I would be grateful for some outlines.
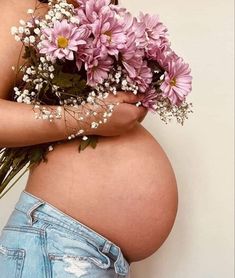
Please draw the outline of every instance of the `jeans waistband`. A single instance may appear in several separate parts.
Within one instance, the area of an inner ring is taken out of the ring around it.
[[[21,194],[20,198],[15,207],[19,211],[25,213],[28,217],[30,225],[34,221],[33,217],[33,213],[36,214],[37,218],[43,220],[50,222],[52,224],[56,224],[65,227],[70,230],[76,233],[81,234],[97,245],[100,251],[104,253],[109,255],[115,261],[114,265],[116,273],[126,276],[129,272],[129,268],[130,266],[126,259],[125,259],[119,246],[118,246],[111,241],[95,231],[84,224],[64,213],[56,208],[50,204],[31,194],[25,191],[24,190]]]

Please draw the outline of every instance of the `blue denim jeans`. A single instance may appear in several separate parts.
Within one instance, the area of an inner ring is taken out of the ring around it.
[[[60,211],[51,205],[24,191],[23,191],[17,204],[12,214],[2,232],[0,238],[0,278],[74,278],[78,277],[85,278],[107,278],[128,277],[130,272],[130,265],[124,257],[119,247],[103,236],[99,234],[90,228]]]

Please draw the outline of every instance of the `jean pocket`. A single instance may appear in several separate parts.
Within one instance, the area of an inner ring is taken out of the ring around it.
[[[48,254],[50,262],[51,268],[51,277],[54,278],[64,277],[68,278],[81,277],[103,277],[101,278],[106,277],[108,276],[104,276],[104,272],[103,271],[107,272],[107,269],[111,268],[110,267],[110,263],[106,264],[100,259],[96,257],[90,256],[83,256],[67,254],[62,255],[56,254]]]
[[[63,230],[55,229],[55,227],[48,226],[46,230],[47,234],[47,254],[55,255],[58,258],[65,254],[67,254],[72,257],[89,258],[89,260],[95,264],[104,268],[108,268],[111,264],[110,259],[107,255],[103,253],[95,242],[88,236],[83,234],[77,235],[71,233],[71,232]]]
[[[25,255],[25,251],[24,249],[20,249],[8,248],[2,245],[0,245],[0,265],[1,277],[21,278],[22,276],[22,272],[24,263]]]

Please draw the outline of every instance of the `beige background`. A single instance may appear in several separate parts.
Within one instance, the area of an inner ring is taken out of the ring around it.
[[[147,0],[123,0],[122,2],[127,8],[136,13],[140,10],[160,14],[160,18],[168,27],[171,36],[172,46],[178,54],[183,56],[191,65],[194,79],[193,92],[190,99],[194,104],[194,112],[183,128],[175,124],[167,126],[160,122],[157,116],[149,114],[143,124],[156,138],[166,151],[171,161],[177,177],[180,197],[179,210],[176,223],[170,237],[157,253],[142,262],[134,263],[131,268],[131,278],[233,278],[233,153],[233,33],[233,1],[203,0],[192,1],[186,0],[165,1]],[[0,229],[4,225],[25,183],[25,178],[18,185],[5,199],[0,202]]]

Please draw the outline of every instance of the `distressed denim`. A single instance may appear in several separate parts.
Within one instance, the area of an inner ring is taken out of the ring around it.
[[[112,242],[90,228],[60,211],[51,205],[28,193],[23,191],[15,208],[1,234],[0,239],[0,278],[74,278],[78,277],[85,278],[114,278],[129,277],[130,269],[130,265],[124,257],[120,248]]]

